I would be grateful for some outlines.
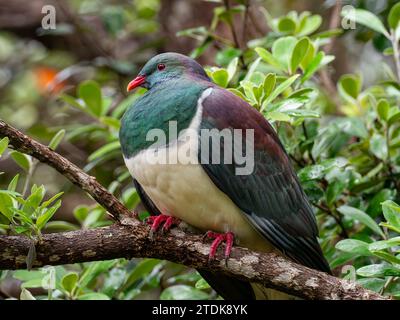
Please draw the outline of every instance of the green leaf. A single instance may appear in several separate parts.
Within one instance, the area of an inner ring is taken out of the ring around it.
[[[224,69],[219,69],[215,71],[213,71],[211,75],[214,82],[220,86],[224,88],[227,86],[229,80],[229,76],[227,71]]]
[[[389,223],[381,222],[379,225],[383,227],[385,227],[396,232],[400,234],[400,228],[397,228],[390,224]]]
[[[394,55],[394,51],[392,47],[387,47],[389,48],[384,49],[383,53],[382,51],[383,55],[388,56],[392,56]]]
[[[196,282],[195,287],[195,288],[200,290],[209,289],[210,287],[210,286],[206,281],[206,280],[202,278],[203,279],[200,279]]]
[[[389,112],[390,106],[387,100],[385,99],[380,99],[377,105],[377,111],[379,116],[382,121],[387,121]]]
[[[397,268],[391,265],[385,264],[373,264],[366,266],[362,267],[357,270],[357,274],[364,277],[374,277],[391,276],[395,276],[400,275],[400,269]]]
[[[106,261],[92,262],[88,264],[85,270],[81,275],[79,280],[77,284],[78,286],[81,290],[87,287],[90,282],[94,279],[100,274],[106,271],[107,271],[115,265],[117,261],[115,260],[110,260]]]
[[[387,200],[390,200],[394,198],[395,194],[394,190],[387,189],[383,189],[376,193],[373,197],[369,202],[368,207],[366,211],[371,217],[375,217],[379,216],[382,212],[382,207],[381,203]]]
[[[46,233],[47,232],[52,233],[56,232],[71,231],[79,230],[79,228],[77,225],[64,221],[56,220],[55,220],[48,222],[45,226]]]
[[[399,25],[400,19],[400,3],[396,3],[391,9],[388,16],[388,23],[391,29],[396,30],[397,26]]]
[[[276,98],[283,92],[287,89],[296,81],[299,76],[300,75],[296,74],[286,80],[277,86],[270,95],[263,103],[261,109],[261,111],[265,110],[266,107]]]
[[[62,286],[66,291],[71,293],[74,289],[77,283],[78,279],[79,278],[77,274],[73,272],[72,272],[65,275],[64,276],[61,281],[61,284]]]
[[[304,71],[304,73],[301,80],[301,83],[303,83],[309,79],[311,78],[311,77],[321,66],[322,61],[325,56],[324,52],[321,51],[316,55],[314,57],[309,63]]]
[[[235,74],[236,73],[239,60],[238,56],[237,58],[236,56],[235,58],[231,60],[227,68],[228,76],[228,82],[231,81]]]
[[[84,221],[87,217],[89,213],[89,210],[87,206],[81,205],[79,206],[78,206],[74,209],[73,214],[76,220],[77,220],[81,223],[85,222]]]
[[[311,165],[313,166],[308,166],[300,170],[298,174],[300,181],[307,181],[319,179],[323,177],[325,173],[325,167],[321,165]]]
[[[8,146],[9,141],[8,137],[4,137],[4,138],[0,140],[0,158],[1,156],[7,148]]]
[[[94,293],[88,293],[78,296],[78,300],[110,300],[110,297],[102,293],[92,292]]]
[[[326,201],[329,206],[332,205],[338,199],[339,195],[341,195],[344,190],[346,186],[346,184],[342,181],[336,180],[338,181],[331,182],[328,186],[325,193],[326,197]]]
[[[228,88],[228,92],[229,91],[241,98],[241,99],[246,100],[246,98],[242,92],[236,89],[230,88]]]
[[[360,118],[346,118],[342,117],[340,118],[335,118],[335,120],[330,122],[327,126],[321,128],[315,140],[314,144],[312,148],[312,154],[315,159],[319,157],[324,153],[337,152],[341,149],[351,136],[363,137],[364,139],[368,134],[368,133],[363,122]]]
[[[93,161],[111,152],[119,149],[120,148],[120,144],[119,140],[115,140],[117,141],[113,141],[101,147],[90,155],[88,159],[89,161]]]
[[[316,52],[316,50],[314,44],[311,42],[310,41],[308,50],[307,52],[300,64],[301,67],[304,72],[310,64],[314,60]]]
[[[95,82],[91,80],[89,80],[80,84],[78,88],[78,95],[80,99],[82,99],[87,107],[94,116],[99,117],[102,115],[103,110],[101,89],[99,85]]]
[[[297,41],[295,37],[290,36],[288,37],[284,37],[280,38],[273,43],[272,50],[272,54],[274,58],[278,61],[280,65],[284,67],[284,69],[289,70],[290,61],[292,53]]]
[[[375,278],[362,278],[357,280],[357,282],[365,288],[376,292],[380,292],[384,286],[386,282],[386,280],[385,279]]]
[[[202,55],[206,50],[213,42],[213,38],[211,37],[206,37],[205,41],[199,46],[194,49],[193,50],[190,54],[190,57],[194,59],[195,59]]]
[[[376,241],[370,244],[369,245],[369,250],[371,251],[375,251],[384,250],[396,246],[400,245],[400,237],[395,237],[387,240],[377,241]]]
[[[239,58],[242,54],[242,50],[236,48],[230,47],[226,48],[218,51],[215,57],[215,61],[217,65],[223,66],[227,66],[227,69],[229,69],[229,64],[233,64],[234,65],[236,63],[235,60],[238,62]]]
[[[26,232],[30,230],[30,227],[26,226],[16,226],[15,228],[14,226],[14,230],[17,234],[21,234]]]
[[[382,160],[386,160],[388,155],[388,151],[386,142],[386,138],[382,135],[377,133],[374,133],[370,140],[370,144],[369,147],[371,152],[378,158]]]
[[[187,283],[189,283],[196,282],[203,278],[201,276],[198,272],[189,272],[187,273],[179,274],[176,276],[172,277],[167,280],[169,285],[170,284]]]
[[[29,226],[34,226],[30,211],[29,213],[19,209],[13,207],[12,209],[14,212],[14,217]],[[19,226],[16,227],[16,231],[18,227]],[[24,225],[23,227],[25,227]]]
[[[278,30],[283,33],[292,33],[295,31],[296,27],[296,22],[292,19],[288,17],[284,17],[278,20]]]
[[[81,105],[79,101],[78,103],[78,100],[71,96],[66,94],[61,94],[60,97],[61,100],[70,105],[86,113],[89,110],[86,110],[85,106]]]
[[[139,262],[135,268],[129,276],[124,286],[124,288],[128,288],[133,285],[136,281],[147,276],[155,267],[157,265],[161,262],[157,259],[143,259],[143,260]]]
[[[385,261],[395,264],[399,265],[400,263],[400,259],[396,257],[392,254],[384,251],[373,251],[372,254],[384,260]]]
[[[255,95],[255,91],[254,90],[255,86],[252,81],[244,80],[240,82],[240,84],[242,87],[244,91],[246,96],[246,100],[248,100],[251,104],[255,104],[257,103],[257,99]]]
[[[31,292],[24,288],[22,288],[20,296],[20,300],[36,300],[36,299],[31,293]]]
[[[321,16],[317,15],[313,15],[313,16],[306,17],[304,20],[304,22],[302,22],[299,30],[298,31],[298,36],[305,36],[310,34],[316,31],[320,26],[322,22],[322,20]]]
[[[270,73],[265,77],[263,86],[264,92],[264,96],[267,97],[270,95],[274,88],[276,83],[276,74]]]
[[[41,203],[45,195],[46,191],[43,185],[39,187],[36,187],[36,185],[34,185],[31,190],[31,194],[26,200],[22,208],[23,211],[27,213],[31,213],[36,209],[38,208],[40,203]]]
[[[96,225],[103,216],[105,212],[103,208],[98,207],[98,208],[95,209],[90,211],[82,225],[85,228],[90,228],[96,226]]]
[[[351,6],[344,6],[341,15],[345,18],[349,20],[365,26],[375,31],[384,35],[388,38],[391,38],[384,26],[380,19],[374,14],[366,10],[360,9],[348,8]]]
[[[400,121],[400,112],[398,112],[396,113],[391,115],[389,112],[388,122],[388,126],[390,126],[395,123],[399,121]]]
[[[284,113],[275,111],[271,111],[273,112],[267,112],[266,115],[268,120],[273,121],[281,121],[290,122],[291,119],[290,116]]]
[[[64,192],[59,192],[61,193],[58,193],[46,201],[42,203],[40,207],[42,208],[46,208],[47,207],[56,200],[64,194]]]
[[[61,200],[59,200],[54,206],[46,210],[45,213],[38,217],[36,221],[36,225],[40,231],[52,217],[59,208],[61,205]]]
[[[353,239],[346,239],[338,242],[335,247],[339,250],[350,253],[363,256],[369,256],[372,254],[371,253],[368,248],[368,243],[359,240]]]
[[[357,220],[362,223],[369,228],[374,232],[384,238],[385,236],[383,232],[376,222],[369,216],[364,212],[356,208],[345,205],[341,206],[337,210],[344,215],[351,218],[353,220]]]
[[[140,198],[138,192],[134,188],[130,188],[125,191],[124,192],[122,196],[123,203],[124,203],[126,207],[132,210],[140,203]]]
[[[15,175],[9,184],[7,189],[10,191],[14,192],[16,189],[18,184],[19,178],[19,174]]]
[[[207,293],[187,285],[175,285],[165,289],[161,294],[160,296],[160,300],[206,300],[209,298]]]
[[[49,148],[53,150],[57,150],[56,149],[63,139],[65,135],[66,131],[63,129],[61,129],[54,135],[49,144]]]
[[[339,79],[338,86],[339,92],[342,97],[347,101],[353,103],[355,102],[361,91],[361,88],[362,84],[360,78],[354,75],[348,74],[349,75],[344,75]]]
[[[45,275],[42,271],[38,271],[34,270],[35,271],[22,270],[18,270],[13,273],[13,278],[26,282],[27,281],[35,279],[39,279],[41,280],[44,276]]]
[[[273,55],[267,50],[263,48],[259,47],[255,48],[255,50],[262,60],[263,60],[268,64],[280,70],[283,70],[283,67],[277,59],[275,59]]]
[[[13,159],[20,167],[26,171],[29,171],[30,167],[32,162],[30,157],[22,153],[13,150],[13,151],[10,152],[10,154]]]
[[[290,73],[294,73],[306,55],[310,45],[310,40],[307,38],[303,38],[297,42],[293,50],[290,61]]]
[[[4,215],[9,221],[11,221],[14,214],[14,211],[11,209],[14,205],[14,201],[12,196],[6,193],[2,192],[0,192],[0,213]]]
[[[350,261],[354,259],[354,253],[342,252],[339,251],[336,257],[331,260],[329,264],[331,268],[331,269],[335,269],[339,266],[341,266]]]
[[[335,37],[340,35],[343,34],[343,29],[335,28],[336,29],[332,29],[320,32],[311,36],[312,39],[323,39]]]
[[[300,89],[295,91],[288,96],[288,99],[302,99],[302,102],[304,98],[304,102],[308,102],[313,92],[314,94],[315,90],[316,89],[310,88],[302,88]]]
[[[100,117],[100,121],[106,125],[115,129],[119,130],[120,128],[120,123],[119,119],[117,119],[112,117],[102,116],[104,117]]]
[[[382,206],[383,214],[386,220],[389,224],[393,226],[397,229],[400,229],[400,206],[394,202],[390,200],[388,200],[384,202],[383,201]]]

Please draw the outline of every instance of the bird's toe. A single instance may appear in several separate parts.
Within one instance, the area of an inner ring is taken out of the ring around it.
[[[209,255],[209,261],[211,261],[215,259],[216,253],[218,249],[218,248],[222,242],[225,242],[225,250],[224,254],[225,260],[225,264],[227,264],[227,260],[229,259],[233,245],[234,241],[234,235],[232,232],[222,233],[217,233],[210,231],[208,231],[203,237],[203,242],[206,238],[210,238],[215,240],[211,243]]]
[[[156,232],[157,233],[161,228],[161,232],[164,233],[168,232],[172,227],[178,225],[180,222],[180,220],[174,217],[166,215],[160,214],[162,215],[154,216],[149,216],[146,220],[146,224],[151,225],[150,232],[150,237],[153,238]]]

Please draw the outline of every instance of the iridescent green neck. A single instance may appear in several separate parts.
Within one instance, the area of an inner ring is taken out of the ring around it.
[[[197,82],[186,79],[179,79],[158,85],[147,92],[134,103],[127,111],[122,119],[120,134],[120,139],[121,145],[125,158],[130,158],[134,156],[139,152],[153,145],[155,141],[147,141],[146,138],[148,132],[153,129],[162,129],[165,133],[168,140],[169,138],[169,125],[170,121],[177,121],[178,134],[182,130],[188,128],[197,110],[197,102],[201,94],[210,84],[206,82]]]

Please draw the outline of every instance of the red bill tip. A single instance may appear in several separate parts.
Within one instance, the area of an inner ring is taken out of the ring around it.
[[[146,77],[141,75],[139,75],[128,84],[127,89],[128,92],[141,85],[146,81]]]

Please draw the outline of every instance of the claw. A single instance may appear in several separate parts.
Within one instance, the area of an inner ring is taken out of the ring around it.
[[[146,223],[150,225],[151,225],[150,234],[151,239],[160,228],[161,224],[163,224],[162,231],[164,233],[170,230],[174,225],[178,225],[180,222],[180,220],[174,217],[160,214],[162,215],[154,216],[150,216],[146,219]]]
[[[227,264],[227,262],[230,256],[234,240],[234,235],[232,232],[228,232],[223,234],[217,233],[210,231],[208,231],[203,237],[203,242],[206,238],[210,238],[214,239],[210,247],[209,260],[210,261],[215,259],[215,256],[218,248],[221,243],[226,242],[224,255],[225,259],[225,264]]]
[[[170,216],[169,216],[166,220],[163,226],[162,231],[164,233],[168,232],[173,226],[179,225],[180,221],[180,220],[174,217]]]

